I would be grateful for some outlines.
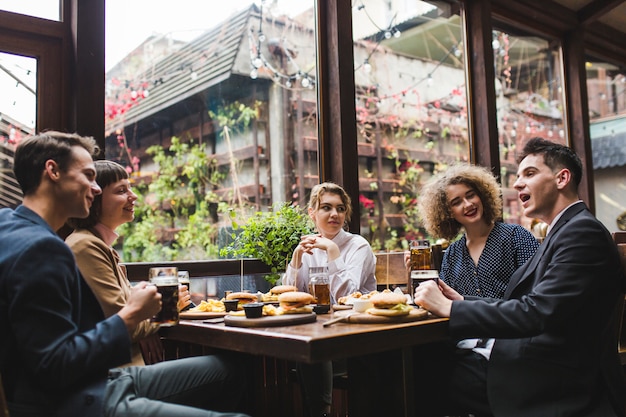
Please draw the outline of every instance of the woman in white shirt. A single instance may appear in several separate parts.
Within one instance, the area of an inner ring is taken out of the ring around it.
[[[349,233],[345,229],[352,213],[351,199],[341,186],[326,181],[313,187],[308,204],[308,213],[315,225],[317,233],[301,237],[301,241],[294,251],[283,283],[297,286],[300,291],[308,292],[309,276],[309,267],[326,267],[329,278],[331,298],[331,304],[336,303],[339,298],[357,291],[367,293],[376,289],[376,280],[375,276],[376,258],[368,242],[360,235]],[[298,369],[304,390],[305,409],[314,417],[330,415],[332,400],[333,367],[336,372],[343,364],[329,362],[310,365],[298,364]]]
[[[315,225],[317,233],[303,236],[300,243],[295,249],[284,280],[284,284],[295,285],[302,291],[308,292],[309,274],[309,267],[327,267],[329,277],[331,297],[331,303],[336,303],[339,297],[346,296],[357,291],[367,293],[376,289],[376,280],[375,276],[376,258],[368,242],[360,235],[349,233],[345,229],[352,213],[351,199],[342,187],[334,183],[326,182],[314,186],[309,199],[308,212]]]

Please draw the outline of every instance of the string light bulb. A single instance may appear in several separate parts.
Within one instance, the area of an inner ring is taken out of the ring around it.
[[[261,59],[260,54],[253,59],[252,63],[253,67],[257,69],[261,68],[264,64],[263,65],[263,60]]]
[[[250,73],[250,78],[253,79],[253,80],[258,78],[258,72],[256,68],[253,68]]]
[[[365,73],[370,73],[372,69],[371,64],[370,64],[368,59],[365,59],[364,63],[363,64],[363,69]]]

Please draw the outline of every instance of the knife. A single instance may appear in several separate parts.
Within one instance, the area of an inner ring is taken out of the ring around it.
[[[341,316],[327,321],[323,324],[323,327],[327,327],[332,325],[333,324],[344,321],[347,321],[351,315],[356,314],[356,312],[351,312],[349,313]]]

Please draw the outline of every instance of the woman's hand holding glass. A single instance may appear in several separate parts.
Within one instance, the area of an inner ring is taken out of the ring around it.
[[[188,286],[186,285],[180,285],[179,283],[178,306],[178,310],[181,311],[191,303],[191,297]]]

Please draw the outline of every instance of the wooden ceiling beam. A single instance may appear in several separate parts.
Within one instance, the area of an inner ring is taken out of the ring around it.
[[[578,18],[581,25],[588,25],[595,22],[605,15],[609,13],[618,6],[620,6],[625,0],[594,0],[579,10],[577,13]]]
[[[491,0],[493,12],[496,20],[526,30],[548,34],[558,38],[562,34],[579,26],[579,22],[577,14],[571,10],[554,2],[547,2],[544,0],[519,0],[515,1],[505,0]]]
[[[626,44],[614,40],[624,38],[624,33],[606,25],[597,22],[585,29],[584,40],[585,48],[596,58],[600,58],[616,65],[621,68],[626,68]]]

